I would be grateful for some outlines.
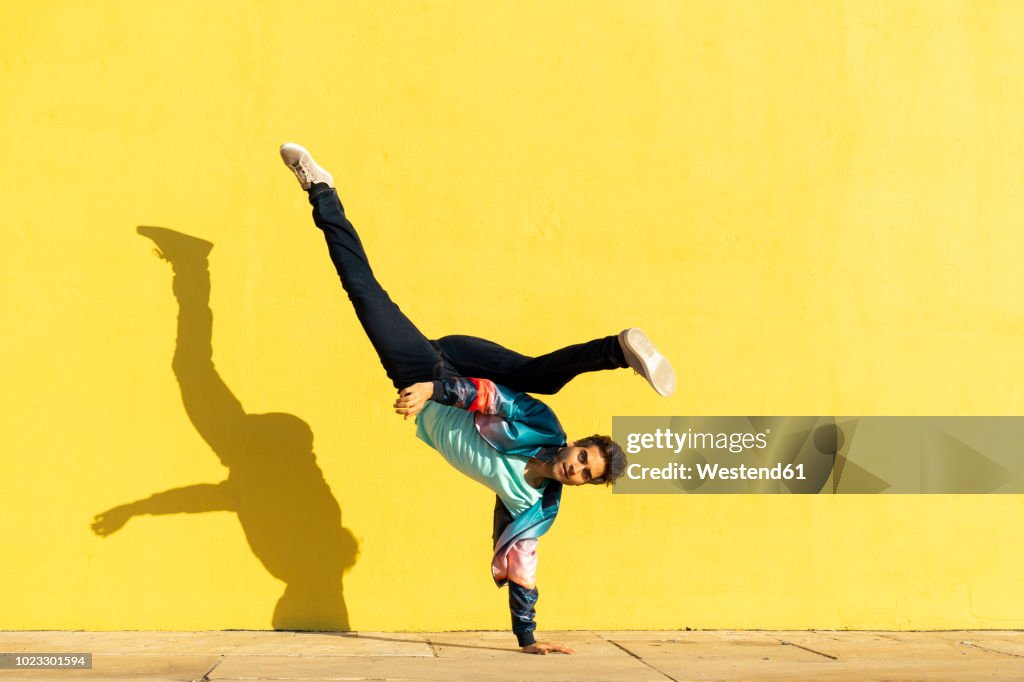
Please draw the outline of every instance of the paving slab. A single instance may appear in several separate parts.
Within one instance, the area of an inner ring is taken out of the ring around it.
[[[603,637],[616,644],[631,655],[640,659],[672,680],[735,679],[735,675],[753,672],[751,679],[763,680],[773,675],[790,677],[803,666],[820,662],[820,655],[797,647],[785,646],[775,639],[762,633],[728,632],[717,638],[712,632],[680,632],[668,638],[661,634],[647,637],[625,637],[601,633]]]
[[[720,630],[682,630],[678,631],[600,631],[600,635],[604,638],[613,641],[625,642],[630,641],[677,641],[700,642],[704,641],[713,642],[773,642],[770,631]]]
[[[466,633],[441,633],[431,634],[428,639],[438,658],[520,659],[523,655],[514,637],[508,633],[490,633],[468,632]],[[621,657],[624,653],[619,647],[592,632],[581,631],[563,632],[545,631],[540,639],[564,644],[575,651],[576,657],[596,658]],[[549,654],[552,656],[565,654]]]
[[[996,651],[1012,655],[1024,659],[1024,633],[965,633],[963,640],[965,644],[984,647]]]
[[[314,680],[418,680],[444,682],[466,681],[473,682],[505,682],[512,680],[527,682],[585,682],[596,680],[607,682],[669,682],[667,677],[639,661],[624,654],[616,658],[589,659],[578,656],[530,656],[519,654],[514,657],[484,661],[478,658],[442,658],[416,659],[415,666],[400,658],[256,657],[227,657],[209,676],[209,680],[245,679],[290,680],[298,678]]]
[[[674,680],[819,680],[855,680],[878,679],[907,680],[1024,679],[1024,659],[963,645],[964,636],[978,633],[946,633],[941,637],[931,637],[931,633],[909,633],[899,638],[888,636],[894,633],[835,632],[752,632],[725,632],[625,633],[599,633],[604,637],[619,644]],[[1017,638],[1001,632],[997,642],[1003,645],[1017,642]]]
[[[846,661],[863,660],[954,661],[983,661],[996,659],[1005,660],[1015,658],[1012,654],[995,651],[990,647],[969,644],[970,632],[939,633],[926,635],[919,633],[819,632],[801,632],[774,632],[772,636],[785,643],[806,648],[832,658]],[[984,638],[974,638],[978,642]]]
[[[962,644],[1018,657],[1024,657],[1024,632],[1018,631],[938,631],[936,632],[894,632],[878,633],[888,638],[898,641],[912,641],[916,638],[926,634],[929,639],[952,640]]]
[[[259,648],[251,652],[267,655],[293,654],[306,656],[327,655],[331,656],[420,657],[433,657],[434,653],[424,635],[411,633],[292,633],[291,638],[266,640],[261,642]],[[225,652],[226,653],[244,653],[243,651]]]
[[[523,680],[581,682],[587,680],[668,682],[668,678],[628,654],[613,644],[589,632],[545,632],[543,639],[565,643],[578,652],[574,655],[524,656],[509,632],[451,632],[405,636],[424,637],[436,658],[430,661],[419,661],[413,670],[408,661],[371,657],[358,661],[305,656],[300,659],[281,657],[246,657],[228,656],[210,675],[210,680],[247,679],[301,679],[474,680],[486,681]],[[359,633],[360,638],[390,639],[391,633]]]
[[[0,652],[38,651],[39,642],[44,641],[56,651],[120,654],[179,654],[185,651],[191,654],[247,654],[258,655],[319,654],[361,656],[421,656],[430,657],[434,655],[425,637],[415,633],[321,633],[270,631],[172,632],[139,631],[102,633],[74,631],[62,632],[33,631],[29,632],[0,632]]]
[[[821,655],[805,648],[786,645],[776,638],[758,633],[717,638],[711,633],[682,633],[672,638],[644,639],[636,638],[624,640],[607,635],[602,636],[615,643],[634,656],[650,661],[655,665],[661,658],[684,661],[690,659],[708,661],[721,659],[729,661],[738,660],[776,661],[783,660],[817,662],[823,660]]]
[[[1021,682],[1021,671],[991,664],[981,665],[974,663],[948,663],[933,668],[923,667],[921,663],[871,661],[860,663],[819,663],[783,661],[758,662],[754,661],[735,661],[691,662],[684,666],[665,669],[675,682],[690,682],[695,680],[778,682],[916,682],[920,681],[951,682],[973,682],[979,680],[1006,682]]]

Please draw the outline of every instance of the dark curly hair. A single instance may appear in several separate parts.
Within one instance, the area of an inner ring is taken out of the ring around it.
[[[577,446],[586,447],[597,444],[605,463],[605,472],[603,476],[595,478],[589,481],[590,484],[600,484],[613,485],[618,478],[625,472],[628,462],[625,454],[619,445],[608,436],[596,434],[576,441]]]

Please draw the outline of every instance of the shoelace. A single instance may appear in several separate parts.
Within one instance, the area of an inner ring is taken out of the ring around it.
[[[299,162],[292,167],[297,176],[299,176],[301,182],[305,183],[308,182],[312,183],[312,177],[308,170],[303,166]]]

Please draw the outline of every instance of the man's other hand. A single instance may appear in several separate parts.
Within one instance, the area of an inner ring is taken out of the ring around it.
[[[545,655],[551,652],[556,652],[568,654],[575,654],[574,650],[562,644],[551,642],[537,642],[521,648],[524,653]]]
[[[401,415],[406,419],[419,413],[433,394],[433,382],[420,382],[399,390],[399,397],[394,404],[395,412]]]

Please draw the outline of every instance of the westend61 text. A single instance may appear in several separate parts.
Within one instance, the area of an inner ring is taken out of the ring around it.
[[[645,467],[634,462],[627,469],[627,476],[634,480],[691,480],[695,479],[704,480],[805,480],[803,464],[779,464],[769,467],[753,467],[742,465],[731,467],[723,467],[718,464],[698,463],[693,466],[675,463],[662,467]]]

